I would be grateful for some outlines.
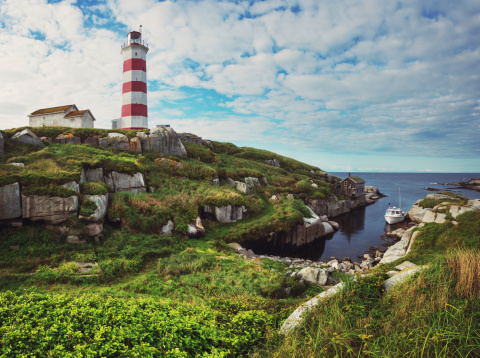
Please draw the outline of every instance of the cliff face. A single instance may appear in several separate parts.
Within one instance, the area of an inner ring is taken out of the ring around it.
[[[333,196],[328,199],[330,200],[318,199],[306,199],[305,204],[311,209],[319,216],[325,215],[329,217],[335,217],[346,213],[358,207],[367,205],[366,196],[363,196],[357,199],[353,200],[349,199],[343,200],[338,200],[337,196]]]

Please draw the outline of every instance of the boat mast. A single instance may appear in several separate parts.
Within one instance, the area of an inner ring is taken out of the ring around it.
[[[401,199],[400,186],[399,189],[399,203],[400,211],[402,208],[401,203]]]

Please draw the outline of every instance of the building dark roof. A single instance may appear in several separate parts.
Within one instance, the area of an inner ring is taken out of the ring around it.
[[[361,184],[366,182],[361,178],[357,176],[350,176],[350,178],[358,184]]]
[[[88,111],[86,110],[82,110],[78,111],[76,111],[70,112],[67,116],[66,114],[65,118],[72,117],[80,116],[84,114],[84,113]]]
[[[63,112],[69,109],[71,107],[76,105],[64,105],[66,106],[61,106],[49,108],[41,109],[35,111],[30,115],[38,115],[51,113],[58,112]]]

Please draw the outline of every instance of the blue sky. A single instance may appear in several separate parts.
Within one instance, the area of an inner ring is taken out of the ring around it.
[[[27,115],[36,109],[73,103],[83,110],[89,108],[97,119],[96,127],[109,128],[111,119],[120,117],[122,68],[120,48],[128,32],[143,25],[143,36],[150,49],[147,57],[149,118],[150,127],[160,124],[171,124],[176,131],[194,133],[205,138],[271,150],[332,171],[480,172],[480,1],[413,0],[409,1],[357,0],[180,1],[130,0],[83,1],[0,0],[0,130],[27,125]]]

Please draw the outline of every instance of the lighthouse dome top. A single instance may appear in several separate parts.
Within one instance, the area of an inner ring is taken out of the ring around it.
[[[122,45],[122,48],[127,47],[131,45],[137,45],[144,46],[147,48],[148,48],[148,44],[144,41],[142,39],[142,33],[138,31],[133,31],[127,34],[127,42]]]

